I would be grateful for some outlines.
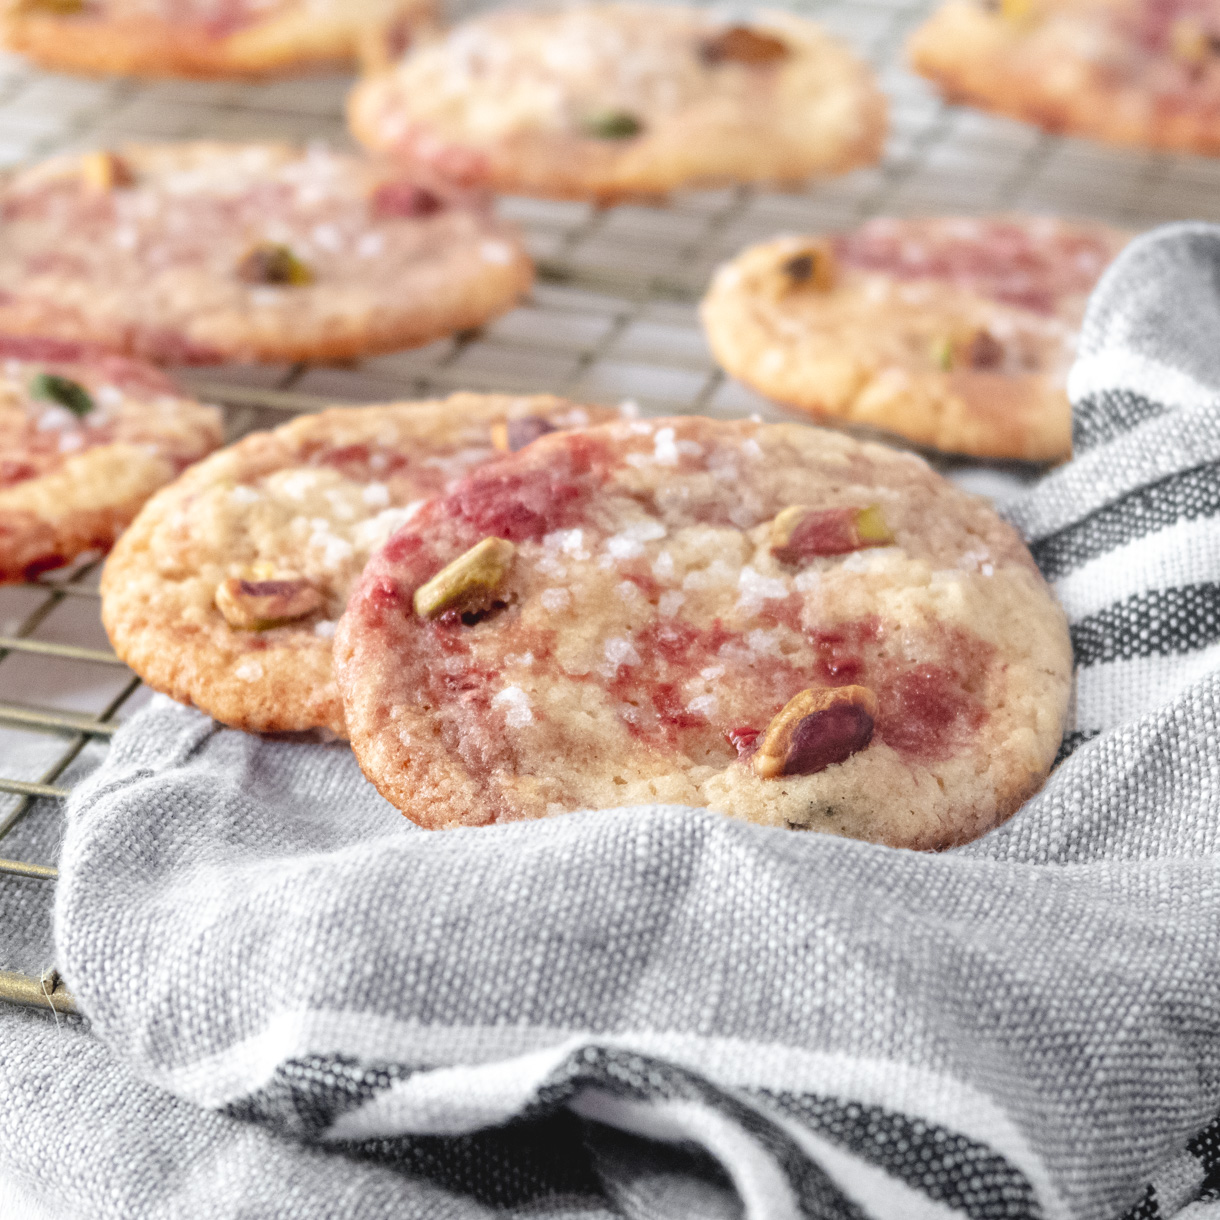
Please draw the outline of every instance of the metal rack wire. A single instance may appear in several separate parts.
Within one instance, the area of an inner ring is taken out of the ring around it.
[[[332,404],[422,397],[459,388],[560,392],[598,402],[633,398],[646,413],[695,412],[725,416],[782,414],[716,371],[699,330],[694,306],[712,268],[746,243],[785,230],[809,231],[852,225],[871,215],[1020,209],[1091,217],[1134,228],[1180,218],[1220,219],[1220,161],[1104,148],[945,105],[901,64],[901,43],[928,7],[927,0],[797,0],[792,6],[819,19],[873,61],[891,101],[891,135],[881,165],[791,195],[743,189],[684,193],[666,206],[625,206],[603,212],[582,204],[515,198],[502,200],[502,212],[523,225],[541,273],[530,301],[479,332],[349,366],[244,368],[185,371],[182,379],[201,397],[224,406],[229,439]],[[108,648],[98,617],[97,559],[0,591],[0,858],[0,886],[0,918],[48,919],[55,861],[24,858],[18,831],[36,810],[53,819],[76,778],[94,764],[123,719],[143,703],[148,693]],[[343,144],[342,102],[347,80],[314,78],[258,85],[86,81],[40,74],[14,60],[0,60],[0,163],[142,138],[323,138]],[[53,970],[37,975],[0,957],[0,999],[70,1013],[74,1003]],[[8,902],[14,887],[41,887],[36,899]]]

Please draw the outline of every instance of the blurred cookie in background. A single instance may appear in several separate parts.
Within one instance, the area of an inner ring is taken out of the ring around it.
[[[498,191],[603,201],[662,195],[682,186],[756,181],[787,185],[872,163],[879,157],[885,132],[885,103],[867,66],[812,22],[781,12],[759,11],[745,25],[731,22],[704,10],[678,6],[654,7],[627,3],[575,6],[557,11],[510,10],[473,18],[438,39],[415,46],[395,68],[358,85],[349,102],[354,134],[370,148],[493,186]]]
[[[222,422],[219,410],[187,398],[159,369],[85,345],[0,334],[0,582],[27,580],[93,549],[107,550],[151,495],[222,442]]]
[[[813,415],[883,429],[930,448],[983,458],[1054,462],[1070,455],[1071,435],[1066,380],[1088,294],[1130,236],[1100,225],[1008,216],[991,218],[874,219],[856,230],[822,237],[783,237],[748,248],[717,271],[700,309],[713,354],[729,374],[769,398]]]
[[[1168,4],[1159,0],[949,0],[910,38],[909,55],[913,68],[936,83],[950,101],[966,102],[1061,133],[1086,136],[1112,143],[1220,155],[1220,6],[1212,0]]]
[[[338,360],[410,347],[478,325],[512,307],[532,282],[532,266],[515,227],[494,218],[486,200],[363,158],[310,145],[190,143],[134,146],[51,160],[0,178],[0,330],[96,342],[161,363]]]
[[[222,5],[200,0],[16,0],[6,6],[0,27],[6,49],[25,55],[43,68],[85,74],[209,78],[259,77],[346,66],[357,60],[373,66],[402,51],[417,30],[435,20],[433,0],[227,0]]]

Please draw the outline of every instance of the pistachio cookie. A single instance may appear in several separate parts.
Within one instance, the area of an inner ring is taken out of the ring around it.
[[[1098,224],[1072,224],[1045,218],[876,219],[851,232],[820,238],[785,237],[750,247],[718,270],[702,305],[703,320],[714,355],[729,374],[778,402],[812,413],[894,432],[922,446],[980,457],[1045,461],[1067,458],[1072,442],[1066,380],[1089,292],[1128,237]]]
[[[345,721],[332,674],[331,651],[335,624],[369,553],[415,513],[425,498],[439,494],[471,468],[554,429],[618,417],[608,408],[579,406],[558,398],[459,394],[442,401],[337,409],[300,417],[270,432],[254,433],[199,464],[151,501],[119,543],[102,574],[102,618],[115,650],[149,685],[236,727],[259,731],[292,731],[320,727],[342,735]]]
[[[394,71],[369,79],[353,92],[349,110],[353,132],[369,147],[491,184],[496,190],[604,201],[661,194],[686,185],[754,181],[793,184],[815,175],[840,173],[878,159],[885,131],[885,104],[866,66],[813,23],[783,12],[759,12],[748,25],[732,24],[700,8],[603,3],[546,11],[506,11],[473,18],[440,39],[412,50]]]
[[[403,50],[413,31],[433,18],[432,0],[249,0],[87,0],[17,0],[7,6],[3,21],[3,45],[48,69],[80,73],[217,78],[272,75],[348,64],[356,59],[373,64],[384,63],[387,50]]]
[[[912,37],[908,51],[914,68],[938,84],[949,100],[968,102],[1058,132],[1087,136],[1114,143],[1214,155],[1220,154],[1220,5],[1211,0],[949,0]]]
[[[30,579],[91,549],[107,550],[152,493],[222,442],[221,412],[185,397],[163,373],[153,367],[80,344],[0,334],[0,582]]]
[[[552,437],[474,472],[447,495],[428,503],[371,558],[337,631],[335,655],[352,744],[364,771],[390,801],[427,827],[487,824],[591,808],[659,802],[703,806],[764,825],[825,831],[900,846],[936,849],[973,839],[1012,813],[1044,780],[1060,743],[1071,678],[1071,651],[1064,617],[1014,529],[915,457],[800,424],[732,423],[686,418],[614,424]]]
[[[333,360],[413,346],[481,323],[511,307],[532,281],[532,267],[513,228],[495,219],[477,200],[352,155],[273,144],[197,143],[140,146],[50,161],[0,178],[0,329],[94,341],[162,363],[204,363],[228,360]]]

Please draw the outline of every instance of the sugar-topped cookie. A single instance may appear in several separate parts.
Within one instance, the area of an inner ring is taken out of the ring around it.
[[[24,580],[65,563],[85,551],[108,548],[151,494],[222,442],[221,412],[186,397],[162,372],[150,366],[81,344],[0,334],[0,581]]]
[[[2,29],[5,46],[52,70],[91,74],[217,78],[276,75],[313,69],[341,67],[357,59],[372,65],[383,64],[388,53],[404,48],[413,31],[435,19],[432,0],[17,0],[5,9]]]
[[[1043,461],[1067,458],[1072,444],[1066,382],[1088,294],[1129,237],[1099,224],[1073,224],[1048,218],[1006,216],[986,218],[875,219],[852,231],[825,236],[783,237],[750,247],[718,270],[701,307],[711,350],[728,373],[767,396],[815,415],[888,430],[926,447],[981,457]]]
[[[161,363],[334,360],[414,346],[481,323],[511,307],[530,285],[533,271],[515,228],[495,219],[479,200],[364,159],[310,145],[189,143],[139,146],[56,159],[0,177],[0,329],[92,341]]]
[[[885,131],[885,103],[866,66],[812,22],[779,11],[760,11],[742,25],[693,7],[600,3],[549,11],[509,10],[472,18],[437,40],[414,47],[393,71],[371,78],[354,90],[349,107],[353,132],[369,147],[491,184],[496,190],[606,201],[665,193],[686,185],[754,181],[793,184],[815,175],[840,173],[878,159]]]
[[[1090,137],[1114,143],[1213,155],[1220,154],[1220,6],[1211,0],[948,0],[912,36],[908,50],[914,68],[938,84],[949,100],[967,102],[1059,132]]]
[[[121,540],[103,572],[101,615],[117,653],[151,686],[237,727],[268,732],[321,727],[342,735],[345,721],[332,674],[330,637],[367,556],[431,496],[439,494],[475,466],[552,430],[618,417],[616,412],[547,396],[458,394],[441,401],[336,409],[296,419],[272,431],[253,434],[194,467],[152,501]]]
[[[370,560],[339,625],[334,653],[353,747],[366,774],[407,816],[428,827],[488,824],[591,808],[659,802],[704,806],[764,825],[826,831],[900,846],[934,848],[969,841],[1012,813],[1044,780],[1060,743],[1070,684],[1071,653],[1065,619],[1019,537],[984,504],[939,477],[920,459],[801,424],[732,423],[686,418],[613,424],[551,437],[475,471],[447,494],[424,505]]]

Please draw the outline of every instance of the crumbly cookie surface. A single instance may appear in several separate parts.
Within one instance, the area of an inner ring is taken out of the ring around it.
[[[93,341],[159,362],[205,363],[226,360],[340,359],[416,345],[476,325],[512,306],[532,281],[532,268],[515,231],[468,197],[404,177],[402,172],[316,146],[198,143],[141,146],[49,161],[0,179],[0,329]]]
[[[333,628],[368,555],[427,498],[497,453],[496,444],[521,444],[543,430],[617,417],[617,412],[546,396],[458,394],[442,401],[337,409],[299,418],[273,431],[253,434],[197,465],[152,500],[120,541],[102,573],[102,617],[116,651],[150,686],[198,707],[225,723],[253,731],[344,730],[343,713],[331,670]]]
[[[507,11],[469,20],[440,40],[414,48],[396,69],[359,85],[348,108],[354,133],[368,146],[491,183],[497,190],[603,200],[664,193],[684,185],[743,181],[800,182],[815,174],[838,173],[877,160],[885,134],[885,104],[866,67],[813,23],[779,11],[757,13],[749,26],[735,26],[693,7],[596,4],[547,12]]]
[[[702,304],[702,316],[713,352],[727,372],[769,397],[811,413],[894,432],[926,447],[983,457],[1045,461],[1066,458],[1070,451],[1070,410],[1065,384],[1088,294],[1128,237],[1110,228],[1040,218],[878,219],[832,238],[781,238],[751,247],[719,269]]]
[[[901,846],[932,848],[968,841],[1006,817],[1043,782],[1061,738],[1072,660],[1064,617],[1016,534],[984,505],[937,476],[919,459],[801,424],[724,423],[686,417],[610,425],[549,438],[474,473],[448,495],[427,504],[370,559],[336,634],[336,659],[352,744],[367,775],[408,817],[428,827],[483,824],[599,807],[665,802],[704,806],[765,825],[813,829]],[[823,738],[848,726],[855,747],[810,770],[811,724]],[[776,717],[794,701],[831,711],[828,718],[777,728]],[[454,601],[454,559],[471,593],[480,579],[490,591],[482,601]],[[857,731],[871,718],[868,741]]]
[[[1215,120],[1220,103],[1220,8],[1206,0],[1167,4],[1150,0],[950,0],[911,37],[909,53],[914,68],[937,83],[951,100],[969,102],[1055,131],[1083,135],[1120,144],[1163,148],[1214,155],[1220,152],[1220,128]]]
[[[91,549],[107,549],[152,493],[222,442],[222,423],[219,411],[186,398],[159,369],[78,344],[0,334],[0,582],[30,579]]]
[[[78,0],[24,0],[10,6],[2,22],[6,48],[26,55],[47,69],[94,74],[120,74],[153,77],[256,77],[344,65],[358,59],[373,66],[383,66],[388,56],[403,49],[413,31],[433,21],[435,5],[427,0]]]

